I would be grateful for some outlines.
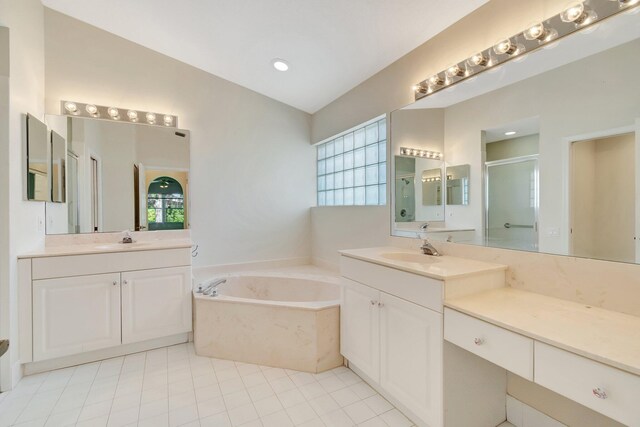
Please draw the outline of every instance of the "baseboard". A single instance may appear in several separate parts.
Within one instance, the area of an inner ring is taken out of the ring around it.
[[[18,383],[22,378],[23,376],[22,367],[19,361],[15,363],[11,366],[12,374],[11,378],[12,384],[12,389],[16,387]]]
[[[540,427],[567,427],[566,425],[556,420],[528,405],[511,396],[507,395],[507,421],[517,427],[533,426]]]
[[[184,333],[171,336],[135,343],[73,355],[64,357],[41,361],[28,363],[21,365],[23,375],[29,375],[54,370],[107,359],[150,350],[163,347],[189,342],[189,333]]]
[[[290,258],[270,260],[240,263],[224,264],[199,267],[193,267],[193,275],[197,283],[200,280],[205,280],[214,275],[219,274],[266,269],[291,267],[311,264],[311,260],[310,257],[299,257],[295,258]]]

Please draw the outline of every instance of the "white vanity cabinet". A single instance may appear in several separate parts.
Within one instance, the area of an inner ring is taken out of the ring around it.
[[[122,273],[122,340],[123,344],[191,331],[192,314],[190,293],[191,289],[191,268],[187,267],[171,268],[128,272]]]
[[[191,254],[188,246],[167,249],[78,254],[59,256],[24,257],[19,260],[20,280],[19,296],[21,309],[20,326],[20,363],[54,362],[48,368],[60,367],[187,341],[192,328],[191,269]]]
[[[428,301],[431,307],[442,306],[442,282],[431,279],[349,258],[342,258],[341,353],[348,359],[351,367],[363,374],[397,404],[402,405],[430,427],[443,426],[442,367],[442,313],[407,300],[409,296],[417,296],[419,301]]]
[[[120,273],[38,280],[33,281],[33,360],[42,360],[119,345],[121,341],[120,314]]]

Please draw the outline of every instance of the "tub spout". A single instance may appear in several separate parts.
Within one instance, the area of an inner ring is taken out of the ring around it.
[[[218,295],[217,287],[222,284],[226,283],[227,279],[217,279],[204,284],[207,286],[200,285],[199,288],[198,293],[203,293],[201,294],[214,297]]]

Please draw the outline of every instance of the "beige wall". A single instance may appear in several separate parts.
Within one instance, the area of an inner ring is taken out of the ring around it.
[[[539,152],[539,135],[535,134],[504,140],[487,143],[486,148],[486,161],[490,161],[501,160],[516,157],[538,154]]]
[[[26,162],[23,151],[25,142],[25,113],[29,113],[44,121],[44,11],[40,0],[0,0],[0,26],[9,27],[9,71],[10,75],[8,87],[9,102],[6,120],[0,119],[3,129],[8,129],[8,139],[0,138],[2,166],[4,177],[0,182],[4,213],[1,217],[4,230],[0,235],[2,242],[0,272],[0,337],[12,339],[9,353],[0,359],[0,390],[8,390],[19,378],[17,314],[17,254],[36,249],[44,244],[44,202],[23,202],[23,176]],[[6,61],[0,68],[6,71]],[[6,44],[0,50],[6,53]],[[6,41],[5,33],[1,40]]]
[[[310,115],[298,110],[56,12],[46,9],[45,18],[46,46],[46,108],[48,113],[59,114],[59,100],[66,99],[176,114],[179,118],[179,127],[191,130],[191,171],[190,176],[192,237],[199,248],[199,255],[193,262],[198,266],[278,259],[308,257],[310,253],[310,220],[309,207],[314,204],[315,179],[314,175],[315,151],[309,144]]]
[[[571,189],[572,201],[572,253],[578,255],[627,262],[636,262],[635,249],[635,177],[628,172],[635,170],[635,133],[613,137],[579,142],[572,144],[572,185]]]

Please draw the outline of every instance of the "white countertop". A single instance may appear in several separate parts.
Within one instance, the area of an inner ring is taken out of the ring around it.
[[[633,316],[560,299],[510,288],[502,288],[468,296],[446,300],[445,306],[531,338],[640,376],[640,317]]]
[[[64,245],[48,246],[41,250],[36,251],[19,255],[18,259],[64,256],[102,253],[142,251],[183,248],[188,248],[192,246],[192,239],[159,239],[157,240],[148,240],[136,242],[129,244],[115,243],[117,242],[103,243],[76,244]]]
[[[344,256],[362,260],[404,271],[440,280],[450,279],[464,277],[486,272],[501,271],[505,271],[508,267],[504,265],[483,262],[444,255],[439,257],[424,255],[419,251],[394,247],[378,247],[370,248],[338,251]],[[416,262],[388,258],[385,256],[391,253],[415,255]]]

